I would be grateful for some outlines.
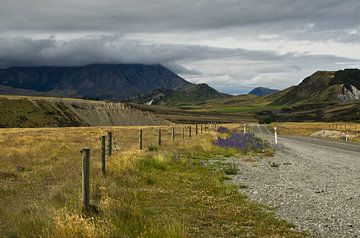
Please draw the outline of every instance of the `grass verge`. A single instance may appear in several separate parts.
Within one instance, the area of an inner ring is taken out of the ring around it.
[[[13,138],[11,133],[7,135],[10,140],[0,140],[2,145],[9,143],[1,163],[3,171],[0,175],[0,200],[2,204],[0,211],[0,230],[3,237],[301,237],[305,235],[294,231],[291,225],[276,218],[272,212],[264,206],[250,202],[247,198],[236,191],[235,187],[222,183],[227,169],[219,169],[210,163],[212,158],[226,159],[226,156],[233,156],[237,154],[235,150],[214,147],[211,142],[216,136],[210,133],[194,139],[173,144],[164,144],[161,148],[139,151],[134,149],[118,151],[108,160],[106,177],[101,175],[96,142],[89,139],[88,144],[93,144],[91,168],[91,203],[95,211],[89,214],[81,213],[80,199],[81,195],[81,164],[78,146],[84,143],[81,138],[82,133],[88,134],[89,128],[63,128],[58,130],[31,130]],[[94,135],[104,133],[102,128],[92,128]],[[31,144],[24,147],[24,139]],[[13,170],[15,165],[23,169]],[[48,138],[44,142],[41,137]],[[53,143],[57,143],[56,148]]]

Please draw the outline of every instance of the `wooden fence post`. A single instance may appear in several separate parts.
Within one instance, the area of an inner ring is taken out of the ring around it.
[[[90,204],[89,199],[90,201],[90,149],[85,147],[84,147],[81,152],[82,154],[83,165],[82,170],[82,206],[84,211],[89,211]]]
[[[112,132],[107,132],[108,141],[107,148],[107,155],[110,156],[111,156],[112,152]]]
[[[196,123],[195,130],[195,134],[198,135],[198,125]]]
[[[139,132],[139,149],[142,150],[143,148],[143,132],[141,129]]]
[[[191,137],[191,124],[189,127],[189,137]]]
[[[100,157],[102,165],[102,173],[104,176],[106,171],[105,156],[105,145],[106,141],[105,143],[106,138],[105,136],[101,136],[100,141]]]
[[[185,128],[183,126],[182,131],[182,138],[184,141],[185,135]]]
[[[203,124],[200,125],[200,131],[202,135],[203,132]]]
[[[175,129],[173,126],[172,131],[172,140],[174,143],[175,137]]]
[[[158,131],[158,146],[161,146],[161,128],[159,128]]]

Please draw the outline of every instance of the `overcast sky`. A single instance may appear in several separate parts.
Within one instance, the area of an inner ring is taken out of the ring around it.
[[[202,1],[188,0],[0,0],[0,68],[12,66],[55,65],[83,65],[93,63],[159,63],[168,67],[188,80],[195,83],[207,83],[218,90],[233,94],[244,93],[255,87],[260,86],[282,89],[298,83],[305,77],[318,70],[333,70],[360,67],[360,0],[206,0]]]

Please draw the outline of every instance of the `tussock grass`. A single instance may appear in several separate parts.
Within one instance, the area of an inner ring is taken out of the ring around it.
[[[332,123],[320,122],[277,122],[269,124],[269,129],[272,130],[274,126],[277,126],[279,134],[288,135],[294,135],[309,136],[319,131],[324,130],[332,130],[344,132],[349,132],[351,135],[351,141],[360,141],[360,124],[358,123],[330,122]]]
[[[90,127],[84,128],[0,129],[0,145],[2,149],[0,165],[0,234],[4,237],[224,237],[238,236],[243,237],[299,237],[304,236],[292,230],[291,225],[276,218],[266,207],[250,202],[233,187],[229,185],[224,185],[223,180],[226,172],[201,163],[210,159],[236,155],[236,151],[215,147],[211,142],[216,136],[216,132],[209,132],[183,140],[179,137],[172,144],[170,128],[163,128],[163,146],[142,151],[138,150],[137,139],[139,127]],[[91,204],[97,212],[86,214],[81,213],[81,158],[80,149],[84,146],[91,148]],[[98,138],[112,129],[116,147],[113,155],[107,159],[107,174],[103,176],[100,169],[99,144]],[[157,127],[142,127],[144,134],[144,149],[156,143]]]

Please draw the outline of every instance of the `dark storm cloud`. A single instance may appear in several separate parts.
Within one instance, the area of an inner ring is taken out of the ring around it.
[[[68,40],[58,40],[54,37],[50,37],[46,39],[31,39],[22,37],[10,38],[0,38],[0,67],[4,67],[24,65],[81,65],[93,63],[146,63],[144,64],[158,63],[167,64],[180,72],[178,73],[188,72],[185,67],[173,63],[180,60],[201,60],[215,58],[229,58],[233,57],[257,60],[274,60],[286,57],[269,52],[252,51],[243,49],[226,49],[195,45],[167,44],[160,45],[154,44],[145,44],[139,41],[133,40],[127,40],[120,37],[112,36],[102,36],[100,37],[84,37]]]
[[[138,63],[151,64],[158,63],[165,64],[179,73],[190,74],[200,74],[199,71],[189,69],[176,63],[180,61],[198,61],[211,59],[228,60],[273,61],[296,60],[309,62],[315,60],[324,62],[343,61],[354,61],[351,59],[326,55],[313,55],[315,56],[293,54],[289,53],[285,54],[279,54],[269,51],[258,51],[243,49],[232,49],[220,48],[196,45],[176,44],[148,44],[135,40],[130,40],[115,36],[103,36],[99,37],[84,37],[67,40],[59,40],[54,37],[50,37],[46,39],[31,39],[22,37],[10,38],[0,38],[0,67],[19,66],[34,66],[47,65],[62,66],[81,65],[95,63]]]
[[[225,0],[100,0],[1,0],[0,11],[0,68],[18,65],[32,66],[37,65],[81,65],[95,63],[143,63],[147,64],[160,63],[195,82],[205,82],[229,92],[241,91],[258,85],[283,88],[295,83],[308,74],[320,69],[324,70],[358,66],[359,57],[355,53],[360,47],[360,2],[356,0]],[[331,45],[335,42],[341,45]]]
[[[119,0],[107,0],[103,1],[93,0],[79,0],[75,1],[65,0],[60,1],[50,0],[46,1],[38,0],[2,0],[0,11],[0,31],[9,31],[68,32],[90,32],[95,31],[104,32],[158,32],[204,30],[255,26],[257,30],[283,31],[299,28],[308,23],[313,23],[315,27],[306,29],[308,33],[329,30],[359,27],[360,17],[360,4],[358,0],[346,0],[342,1],[334,0],[295,0],[203,0],[199,1],[187,0]]]

